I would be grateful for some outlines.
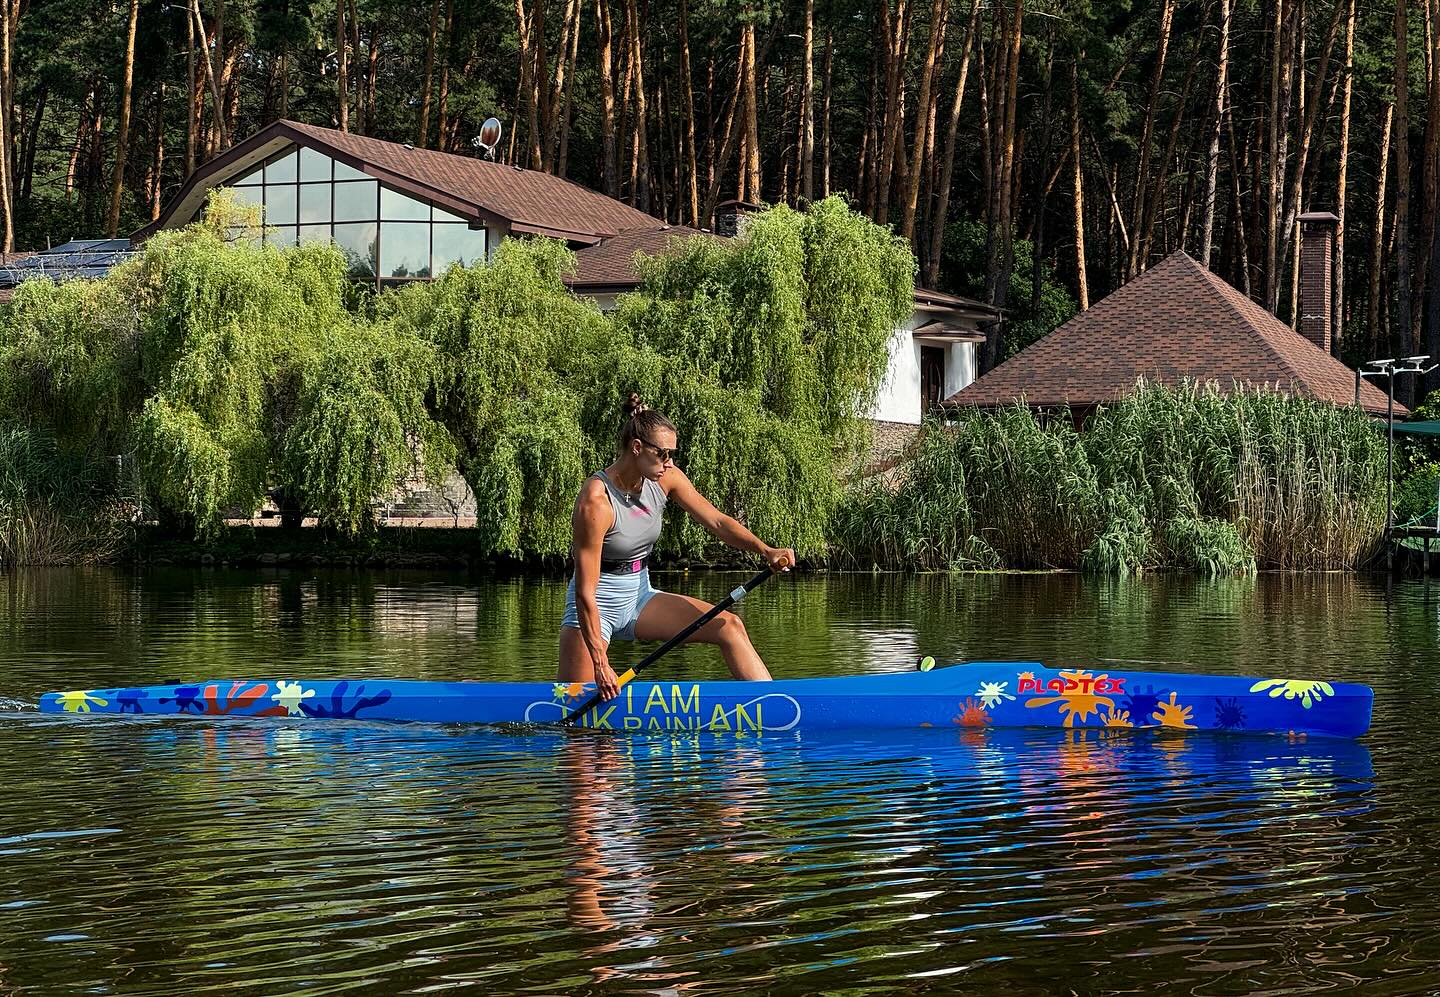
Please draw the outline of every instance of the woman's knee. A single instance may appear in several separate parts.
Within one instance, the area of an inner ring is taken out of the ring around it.
[[[748,642],[748,638],[743,621],[736,615],[727,611],[718,615],[712,624],[715,643],[724,644],[744,641]]]

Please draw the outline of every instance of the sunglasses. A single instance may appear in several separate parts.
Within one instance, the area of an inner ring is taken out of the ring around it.
[[[644,438],[636,436],[636,439],[654,452],[657,458],[663,463],[669,462],[673,463],[678,454],[678,448],[663,448]]]

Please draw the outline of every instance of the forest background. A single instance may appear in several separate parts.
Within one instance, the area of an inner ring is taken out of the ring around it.
[[[454,0],[201,0],[92,3],[81,0],[0,0],[0,211],[4,251],[129,231],[149,220],[195,166],[282,116],[467,155],[486,116],[504,121],[503,160],[567,177],[674,222],[705,227],[724,198],[799,205],[837,191],[911,241],[922,282],[1005,306],[1012,320],[993,329],[981,363],[985,370],[1067,316],[1058,288],[1083,309],[1162,256],[1181,247],[1288,321],[1297,321],[1298,213],[1322,209],[1337,213],[1336,349],[1352,360],[1440,351],[1440,255],[1436,222],[1440,155],[1440,0],[1156,0],[1150,3],[945,0],[749,3],[720,0],[522,0],[457,4]]]
[[[692,251],[646,272],[644,290],[607,323],[628,335],[591,343],[618,370],[646,370],[707,419],[756,395],[743,420],[747,473],[706,484],[774,536],[845,562],[934,567],[1069,566],[1121,572],[1168,564],[1221,572],[1250,566],[1351,567],[1367,560],[1383,531],[1378,439],[1363,418],[1302,401],[1145,391],[1082,438],[1018,411],[929,438],[903,488],[841,492],[830,458],[877,384],[885,339],[904,313],[911,278],[1003,307],[981,353],[984,371],[1169,253],[1183,248],[1291,324],[1298,322],[1299,213],[1335,211],[1337,349],[1350,361],[1440,350],[1440,249],[1436,222],[1440,140],[1440,1],[1162,0],[1152,4],[875,0],[869,3],[740,4],[713,0],[517,0],[511,3],[201,0],[96,5],[67,0],[0,0],[0,212],[5,252],[133,229],[152,219],[191,170],[273,119],[291,118],[466,155],[487,116],[504,121],[503,161],[564,176],[672,222],[707,227],[723,198],[788,205],[731,248]],[[548,390],[497,391],[467,323],[451,329],[426,313],[454,294],[473,312],[504,282],[532,285],[525,324],[582,338],[599,320],[563,292],[564,251],[536,246],[351,315],[335,257],[228,249],[204,228],[152,241],[140,261],[89,287],[22,289],[5,320],[6,466],[46,470],[16,476],[5,561],[43,560],[41,537],[95,550],[84,530],[52,529],[34,510],[72,510],[77,485],[114,504],[114,474],[94,462],[109,453],[135,456],[146,495],[181,532],[199,531],[281,480],[332,526],[363,531],[377,495],[400,475],[410,436],[449,456],[497,513],[482,547],[527,555],[562,550],[566,501],[604,436],[617,391],[576,415],[564,364],[536,365],[558,379]],[[252,283],[245,337],[220,344],[236,362],[226,385],[170,348],[177,316],[215,304],[204,288]],[[757,315],[787,316],[761,336],[748,307],[715,313],[694,289],[751,286]],[[693,329],[691,356],[645,355],[651,326]],[[773,365],[782,340],[793,345],[790,381],[744,379]],[[694,454],[696,474],[736,442],[713,434]],[[756,332],[735,374],[736,336],[714,337],[720,326]],[[515,342],[489,359],[563,341],[547,335]],[[842,315],[823,287],[858,294]],[[161,359],[182,372],[146,388]],[[675,546],[701,553],[704,539],[686,534]],[[272,328],[285,350],[260,348]]]

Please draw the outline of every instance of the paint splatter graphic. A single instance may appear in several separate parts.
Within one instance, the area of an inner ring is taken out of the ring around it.
[[[979,698],[986,709],[992,709],[1004,700],[1014,701],[1016,697],[1007,692],[1008,682],[982,682],[975,695]]]
[[[329,705],[300,703],[300,708],[307,717],[318,719],[355,719],[361,711],[384,704],[392,698],[389,689],[383,689],[369,697],[364,695],[365,685],[359,684],[355,687],[354,696],[347,705],[346,698],[350,683],[346,680],[336,684],[331,693]]]
[[[1135,724],[1131,721],[1129,712],[1125,710],[1117,710],[1112,706],[1101,715],[1105,728],[1134,728]]]
[[[1077,717],[1083,725],[1089,715],[1098,713],[1101,706],[1113,708],[1115,703],[1108,697],[1098,695],[1092,691],[1097,680],[1109,677],[1104,674],[1096,676],[1085,670],[1061,670],[1059,674],[1064,682],[1065,688],[1054,696],[1034,697],[1025,702],[1026,708],[1037,708],[1059,703],[1059,708],[1065,719],[1062,727],[1073,728]]]
[[[269,693],[269,686],[265,683],[254,684],[244,681],[234,681],[227,692],[222,697],[218,683],[205,686],[202,695],[204,705],[203,714],[211,716],[243,715],[262,716],[276,716],[287,715],[288,711],[284,706],[271,707],[258,711],[253,708]]]
[[[65,712],[90,713],[92,706],[108,706],[109,700],[91,694],[87,691],[70,691],[57,694],[57,701]]]
[[[1177,693],[1171,691],[1168,702],[1160,703],[1157,710],[1152,716],[1160,725],[1168,728],[1192,730],[1197,728],[1189,721],[1193,708],[1189,706],[1180,706],[1177,702]]]
[[[301,717],[305,715],[301,707],[302,703],[314,697],[316,693],[314,689],[304,689],[300,683],[282,680],[276,682],[277,692],[270,698],[285,710],[286,715],[294,717]]]
[[[1237,699],[1232,697],[1228,699],[1217,699],[1214,707],[1215,723],[1218,728],[1228,730],[1243,729],[1246,725],[1246,721],[1244,709]]]
[[[1334,689],[1330,683],[1319,681],[1269,679],[1258,681],[1251,686],[1250,692],[1259,692],[1269,690],[1269,697],[1274,698],[1282,696],[1287,700],[1300,699],[1302,707],[1307,710],[1325,698],[1334,695]]]
[[[952,718],[952,722],[963,727],[984,727],[990,725],[990,719],[982,704],[973,697],[967,697],[963,703],[959,704],[960,713]]]

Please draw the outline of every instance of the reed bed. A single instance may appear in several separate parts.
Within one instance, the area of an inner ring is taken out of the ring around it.
[[[1223,393],[1214,384],[1171,387],[1141,383],[1129,398],[1094,413],[1080,431],[1067,415],[1042,421],[1023,405],[992,413],[970,412],[953,425],[927,425],[914,455],[889,481],[856,488],[831,522],[832,560],[839,565],[923,570],[1059,568],[1118,575],[1174,567],[1215,575],[1269,568],[1300,570],[1354,569],[1372,557],[1381,542],[1384,524],[1384,438],[1363,413],[1255,387]]]
[[[48,437],[23,429],[0,430],[0,564],[8,568],[18,565],[66,565],[104,563],[115,559],[129,538],[129,528],[121,503],[116,498],[116,484],[110,462],[62,454]]]

